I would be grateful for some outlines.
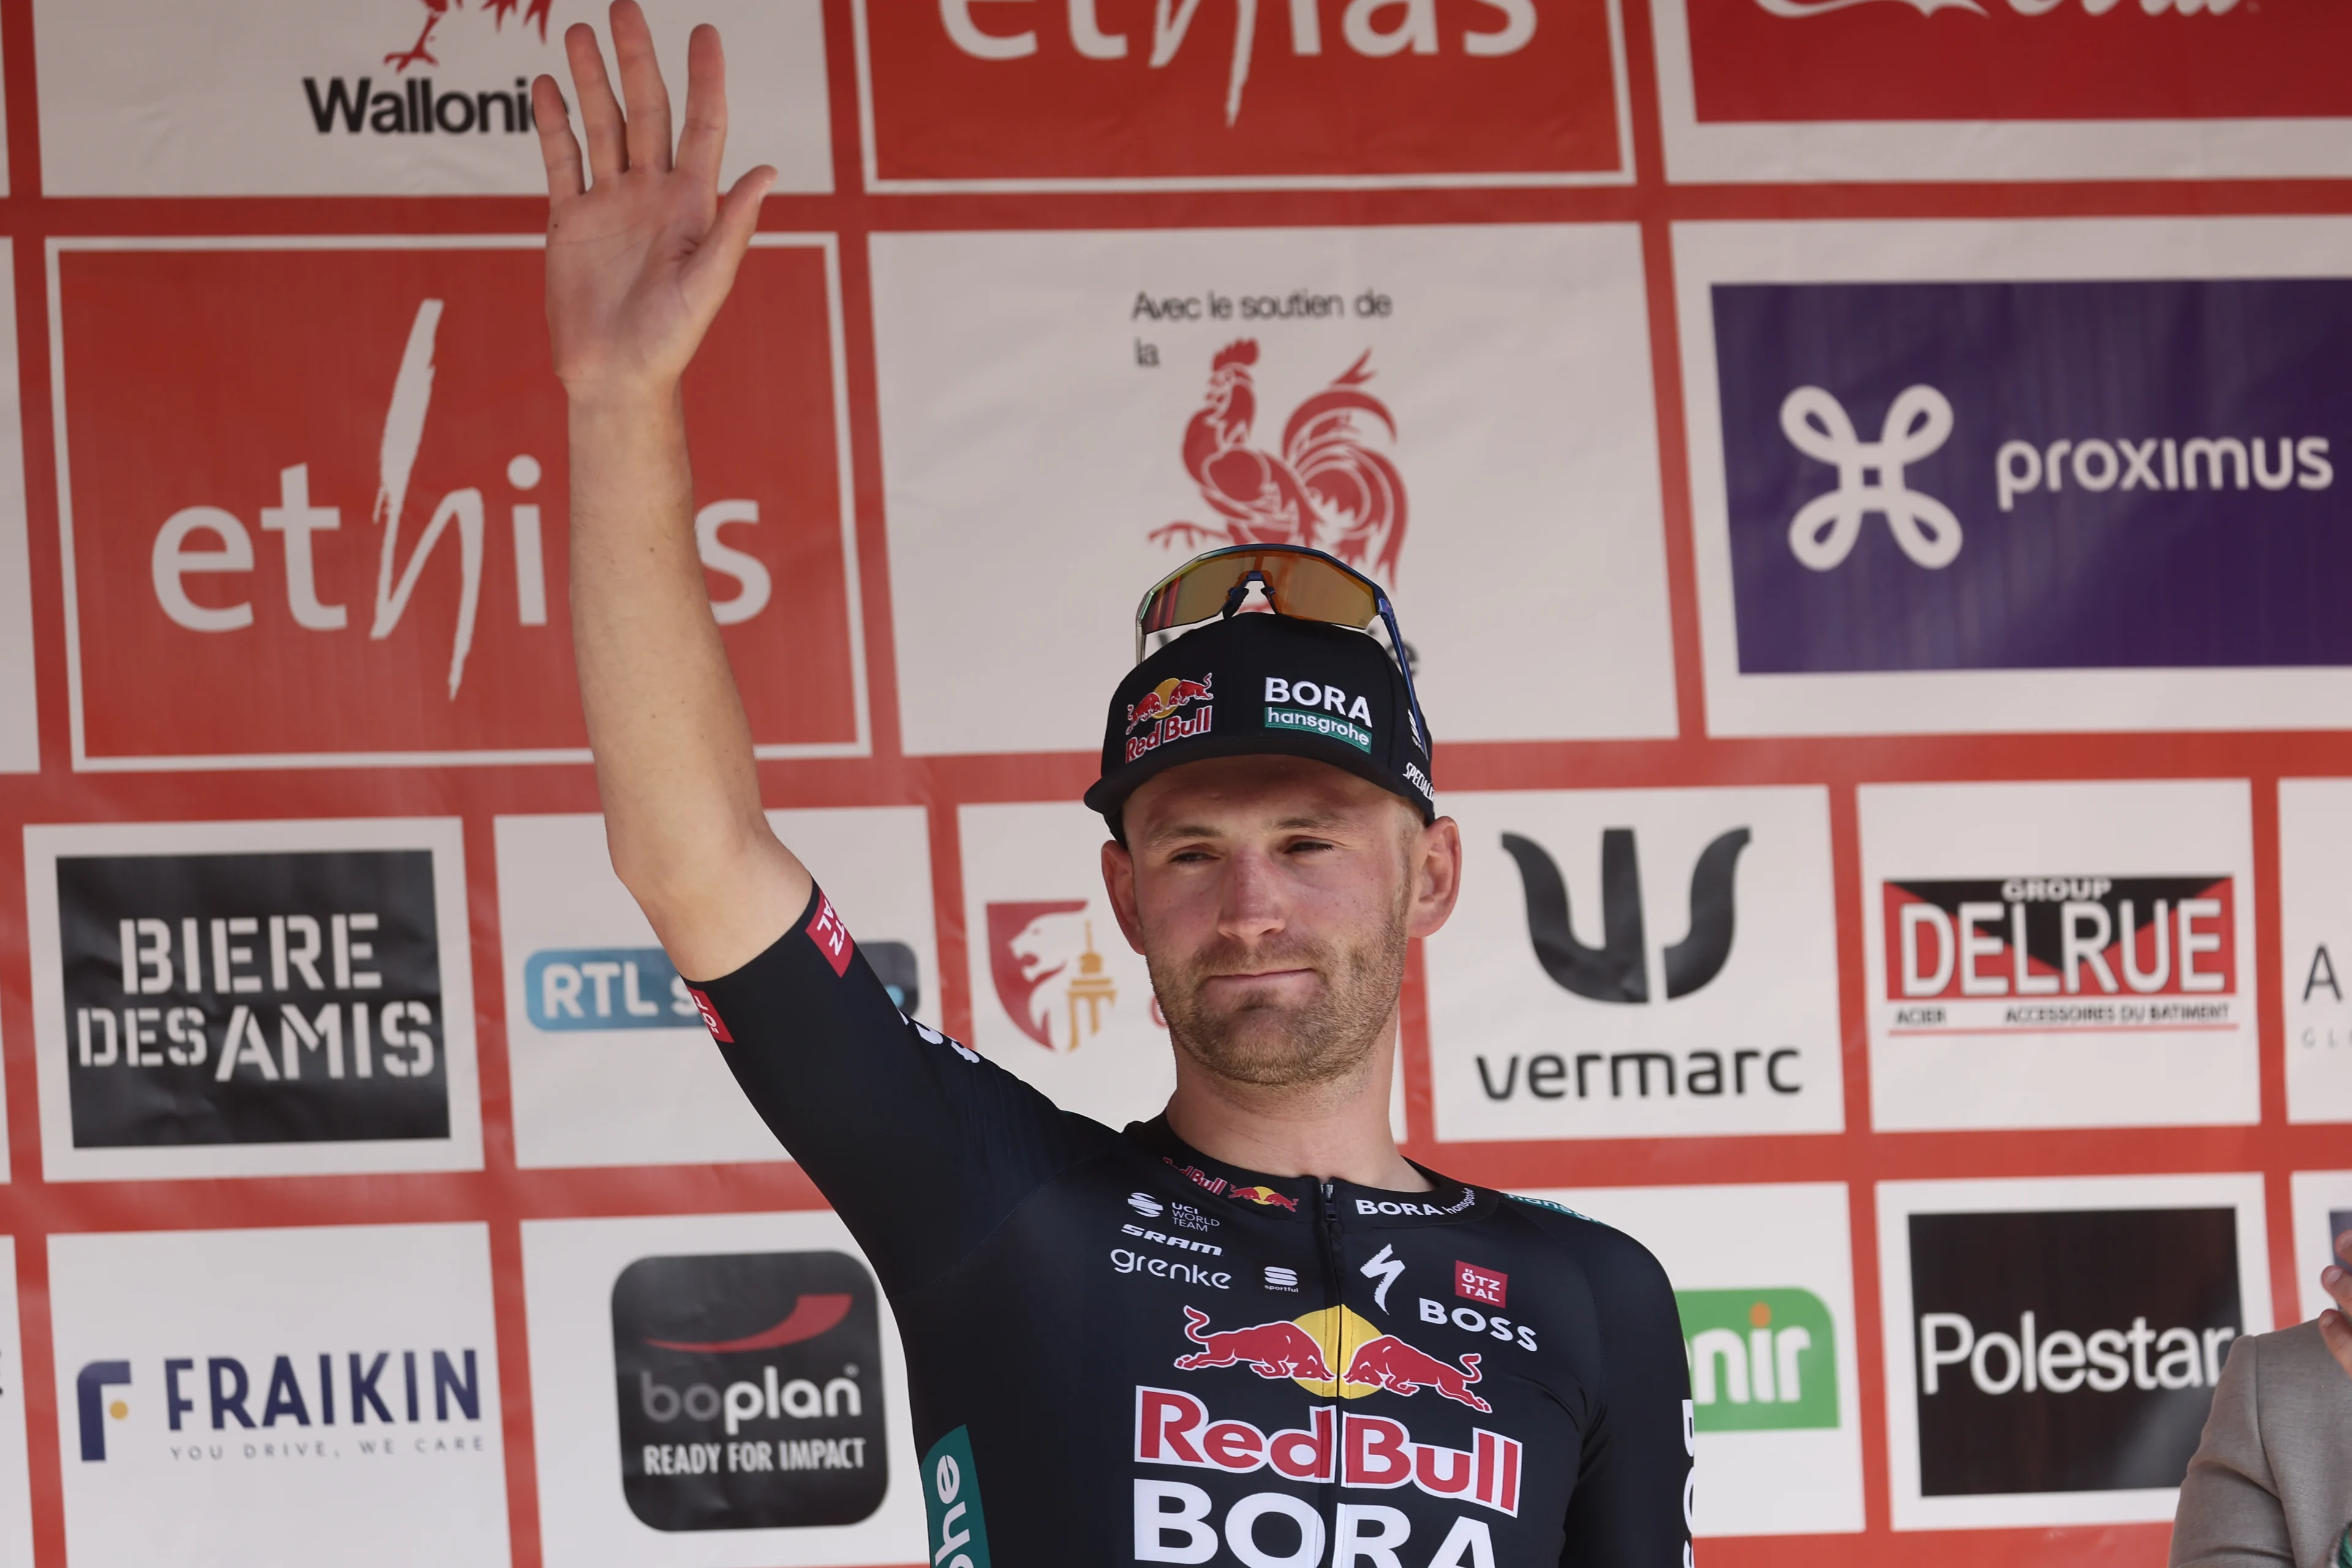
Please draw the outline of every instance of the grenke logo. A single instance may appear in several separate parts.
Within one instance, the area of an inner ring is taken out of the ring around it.
[[[859,5],[860,58],[875,132],[874,166],[881,180],[1245,180],[1303,176],[1615,174],[1622,166],[1609,7],[1596,0],[937,0],[927,26],[896,12]],[[1081,135],[1108,108],[1125,135]]]
[[[449,1112],[432,854],[423,849],[59,858],[57,876],[71,1117],[77,1148],[447,1138]]]
[[[1887,986],[1895,1034],[1985,1029],[2234,1027],[2237,984],[2233,878],[2204,875],[2172,877],[2021,877],[1981,879],[1889,881],[1883,886]]]
[[[73,593],[77,757],[102,765],[331,758],[404,760],[575,752],[584,742],[570,668],[561,392],[531,368],[544,361],[538,250],[467,241],[412,248],[61,248],[57,257],[61,419]],[[833,395],[829,265],[824,247],[787,243],[753,249],[728,308],[737,325],[718,333],[686,389],[698,423],[696,535],[717,617],[739,662],[782,674],[746,689],[754,737],[761,746],[857,750],[861,732]],[[235,700],[266,676],[273,701]],[[236,419],[210,416],[235,388]]]
[[[129,1453],[187,1464],[376,1459],[493,1453],[481,1416],[482,1369],[475,1348],[370,1349],[178,1356],[145,1363],[104,1358],[83,1364],[75,1377],[75,1400],[79,1458],[84,1464],[108,1463]]]
[[[421,0],[422,26],[411,46],[382,56],[382,75],[304,76],[302,85],[313,127],[319,135],[492,134],[520,134],[536,131],[527,77],[494,89],[443,87],[423,69],[443,64],[433,52],[436,34],[446,22],[461,30],[470,19],[464,15],[465,0]],[[546,43],[551,0],[530,0],[519,21],[521,29],[535,26],[540,42]],[[481,16],[499,32],[524,0],[481,0]]]
[[[2352,543],[2337,526],[2336,459],[2352,422],[2352,394],[2331,375],[2329,354],[2352,345],[2352,279],[2233,279],[2030,283],[1717,284],[1711,291],[1721,395],[1736,633],[1743,673],[1794,673],[1958,669],[2258,668],[2352,665],[2352,637],[2314,576],[2352,567]]]
[[[2067,1492],[2179,1486],[2210,1408],[2211,1386],[2242,1323],[2234,1209],[2218,1208],[1912,1215],[1909,1223],[1921,1488],[1925,1496]]]
[[[853,1524],[874,1513],[888,1487],[877,1287],[864,1265],[844,1253],[809,1252],[651,1258],[632,1262],[614,1284],[611,1302],[624,1491],[631,1510],[645,1524],[664,1531]]]
[[[523,983],[527,1015],[533,1026],[551,1033],[600,1033],[618,1030],[693,1028],[704,1024],[690,990],[661,948],[543,949],[526,958]],[[857,945],[901,1013],[912,1014],[921,1001],[918,962],[911,945],[896,942],[862,942]]]
[[[1664,996],[1652,998],[1648,939],[1634,829],[1609,827],[1601,834],[1601,945],[1591,946],[1576,935],[1566,883],[1551,853],[1530,837],[1506,832],[1500,841],[1519,869],[1524,888],[1529,939],[1537,962],[1555,984],[1576,997],[1609,1005],[1640,1005],[1686,998],[1714,983],[1730,958],[1736,931],[1735,882],[1738,861],[1753,835],[1742,826],[1719,834],[1700,852],[1690,873],[1686,934],[1657,952]],[[1681,1061],[1663,1051],[1580,1051],[1570,1059],[1555,1053],[1540,1053],[1525,1060],[1524,1089],[1536,1099],[1588,1098],[1604,1091],[1612,1098],[1650,1096],[1654,1072],[1662,1095],[1800,1094],[1795,1065],[1802,1054],[1792,1047],[1691,1050]],[[1477,1060],[1483,1090],[1489,1100],[1510,1100],[1520,1089],[1522,1060],[1515,1054],[1497,1068],[1482,1054]]]

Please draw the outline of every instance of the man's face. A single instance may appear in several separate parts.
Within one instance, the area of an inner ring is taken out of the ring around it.
[[[1409,939],[1436,931],[1451,910],[1459,881],[1460,837],[1450,818],[1428,826],[1397,795],[1340,769],[1303,759],[1272,756],[1213,759],[1170,769],[1139,787],[1124,807],[1127,847],[1104,846],[1105,879],[1129,942],[1143,953],[1178,1049],[1219,1077],[1269,1088],[1327,1082],[1354,1071],[1381,1043],[1397,1003]]]

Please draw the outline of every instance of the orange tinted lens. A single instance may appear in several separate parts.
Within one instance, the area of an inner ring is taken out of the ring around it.
[[[1286,551],[1240,551],[1211,557],[1183,570],[1151,595],[1139,616],[1139,631],[1148,634],[1205,620],[1221,612],[1232,589],[1255,572],[1263,574],[1276,609],[1289,616],[1363,628],[1377,616],[1377,595],[1368,583],[1321,559]]]

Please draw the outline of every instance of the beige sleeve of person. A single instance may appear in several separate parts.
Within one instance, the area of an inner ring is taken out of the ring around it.
[[[2169,1568],[2292,1568],[2294,1559],[2286,1520],[2261,1434],[2258,1387],[2259,1337],[2241,1336],[2232,1345],[2215,1390],[2211,1409],[2180,1491],[2168,1558]]]

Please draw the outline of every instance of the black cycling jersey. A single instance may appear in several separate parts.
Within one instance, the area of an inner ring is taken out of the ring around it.
[[[1240,1171],[1187,1148],[1160,1119],[1118,1131],[1066,1111],[967,1047],[899,1015],[820,891],[789,933],[742,969],[694,991],[745,1093],[861,1243],[894,1309],[904,1347],[936,1568],[1076,1568],[1119,1563],[1240,1564],[1244,1568],[1679,1568],[1687,1563],[1691,1432],[1686,1365],[1673,1295],[1660,1266],[1636,1241],[1568,1210],[1430,1174],[1433,1191],[1404,1193]]]

